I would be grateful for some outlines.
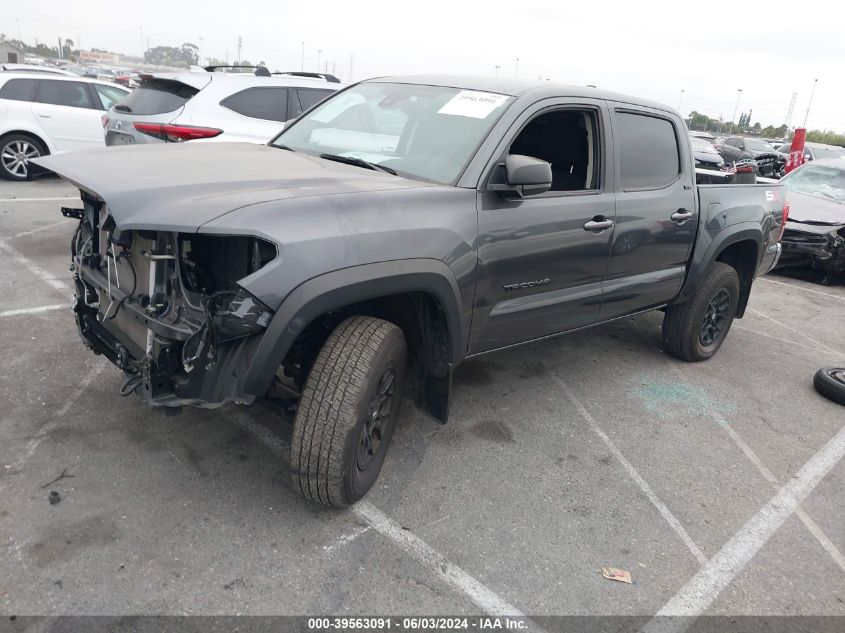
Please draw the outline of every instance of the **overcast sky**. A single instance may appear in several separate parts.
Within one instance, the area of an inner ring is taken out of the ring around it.
[[[237,58],[238,35],[242,37],[242,58],[282,70],[299,70],[305,41],[305,70],[315,70],[318,56],[346,80],[364,78],[383,74],[430,73],[493,75],[513,76],[585,84],[649,98],[677,107],[684,89],[682,109],[686,116],[692,109],[728,119],[734,114],[738,88],[742,88],[739,112],[753,108],[753,122],[784,124],[793,92],[798,94],[792,125],[803,123],[814,79],[819,79],[807,127],[845,130],[845,0],[748,0],[740,1],[588,0],[499,1],[437,0],[317,0],[294,3],[266,0],[137,0],[129,4],[112,0],[1,0],[0,32],[25,40],[55,43],[58,36],[80,41],[84,48],[94,47],[138,55],[146,45],[178,45],[188,40],[200,46],[202,57]]]

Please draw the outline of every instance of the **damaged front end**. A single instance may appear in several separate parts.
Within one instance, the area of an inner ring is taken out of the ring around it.
[[[127,375],[121,394],[139,393],[151,406],[175,408],[188,405],[211,408],[230,402],[249,404],[256,398],[242,389],[246,373],[273,312],[237,282],[263,267],[277,256],[276,245],[258,237],[120,229],[101,200],[83,192],[83,209],[62,209],[63,214],[80,220],[72,242],[72,266],[75,282],[75,318],[84,343],[95,353],[104,355]]]
[[[782,240],[783,255],[780,261],[780,266],[790,266],[809,265],[824,272],[827,280],[833,275],[845,273],[845,227],[821,222],[794,221],[790,220],[784,233]]]

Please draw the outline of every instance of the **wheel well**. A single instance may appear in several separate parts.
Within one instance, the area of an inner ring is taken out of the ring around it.
[[[741,318],[744,314],[748,301],[758,261],[758,246],[754,240],[742,240],[729,245],[718,254],[715,260],[728,264],[736,270],[739,278],[740,288],[740,295],[738,303],[736,317]]]
[[[282,363],[284,374],[294,382],[296,391],[300,392],[316,356],[330,334],[340,322],[351,316],[370,316],[383,319],[396,325],[403,331],[408,349],[410,369],[417,389],[417,406],[440,422],[445,422],[450,384],[451,356],[450,332],[444,308],[435,295],[425,292],[409,292],[379,297],[347,305],[323,314],[309,323],[294,341]]]
[[[0,135],[0,143],[9,136],[14,135],[21,135],[26,136],[39,143],[44,148],[45,155],[49,155],[50,152],[48,144],[38,135],[32,132],[25,130],[12,130]]]

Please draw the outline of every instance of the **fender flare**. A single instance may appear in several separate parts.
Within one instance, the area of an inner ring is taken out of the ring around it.
[[[277,370],[294,341],[311,322],[321,315],[353,303],[404,292],[429,292],[438,299],[445,313],[450,339],[450,363],[454,364],[463,357],[466,336],[461,324],[461,301],[458,285],[450,268],[440,260],[421,258],[372,263],[333,271],[310,279],[298,286],[286,296],[270,322],[250,366],[244,384],[245,391],[258,397],[266,393]]]
[[[759,266],[763,255],[762,232],[759,224],[754,222],[745,222],[727,227],[721,231],[701,250],[693,252],[693,258],[690,264],[690,272],[679,295],[673,303],[681,303],[693,296],[703,278],[719,254],[726,248],[738,242],[749,240],[756,244],[757,252],[755,272]],[[699,236],[706,234],[706,229],[704,233],[700,232]]]

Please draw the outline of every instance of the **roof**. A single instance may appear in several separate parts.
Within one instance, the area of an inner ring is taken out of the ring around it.
[[[0,45],[6,44],[14,48],[22,53],[26,54],[26,51],[21,47],[8,40],[4,39],[0,40]]]
[[[72,81],[97,84],[104,85],[117,88],[121,90],[127,90],[127,88],[118,84],[109,81],[86,77],[83,77],[71,74],[57,74],[34,71],[21,71],[16,70],[12,71],[4,71],[0,72],[0,80],[8,80],[16,78],[22,78],[37,79],[55,81]]]
[[[438,75],[410,75],[408,76],[388,76],[374,78],[366,81],[375,82],[389,82],[449,87],[493,93],[517,97],[533,93],[539,96],[560,96],[592,98],[623,102],[634,105],[641,105],[663,110],[668,112],[677,113],[675,109],[664,104],[632,96],[587,86],[576,86],[557,82],[489,77]]]

